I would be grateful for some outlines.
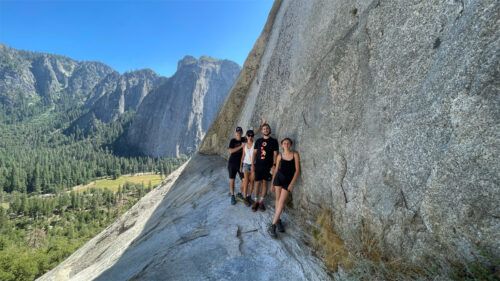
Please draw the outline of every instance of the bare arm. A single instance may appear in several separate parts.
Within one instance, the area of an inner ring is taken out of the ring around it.
[[[255,167],[255,165],[253,159],[255,159],[257,153],[257,149],[254,148],[252,158],[251,171],[253,174]]]
[[[279,168],[281,157],[281,155],[278,155],[276,159],[277,163],[278,163],[276,167],[273,169],[273,173],[271,174],[273,174],[271,183],[273,183],[276,175]]]
[[[228,148],[229,153],[231,154],[236,152],[243,148],[244,143],[241,144],[241,145],[234,148]]]
[[[241,158],[240,161],[240,170],[244,169],[243,168],[243,159],[245,158],[246,150],[247,149],[243,149],[243,153]]]
[[[289,185],[288,189],[291,193],[292,191],[295,183],[300,173],[300,157],[298,152],[294,152],[295,166],[295,172],[291,182]]]

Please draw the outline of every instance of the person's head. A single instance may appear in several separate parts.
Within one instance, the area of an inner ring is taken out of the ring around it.
[[[281,140],[281,146],[286,150],[290,150],[293,144],[293,141],[289,138],[287,137]]]
[[[264,123],[261,128],[261,131],[262,135],[267,137],[268,136],[271,134],[271,128],[269,124],[265,123]]]
[[[237,138],[241,138],[243,132],[242,128],[238,126],[237,128],[236,126],[235,133],[235,137]]]
[[[247,130],[246,135],[247,139],[253,141],[254,137],[254,131],[252,130]]]

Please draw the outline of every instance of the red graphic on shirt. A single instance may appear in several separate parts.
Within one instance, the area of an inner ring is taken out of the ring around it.
[[[265,160],[266,153],[265,148],[267,146],[267,142],[262,142],[261,149],[260,147],[261,152],[260,157],[261,155],[261,160]]]

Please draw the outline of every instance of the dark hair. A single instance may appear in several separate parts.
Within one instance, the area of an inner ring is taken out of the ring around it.
[[[282,143],[286,140],[288,140],[292,146],[293,144],[293,142],[290,138],[286,137],[285,138],[281,140],[281,144],[284,144]]]
[[[254,131],[252,130],[247,130],[246,135],[247,136],[252,135],[250,136],[254,136]]]

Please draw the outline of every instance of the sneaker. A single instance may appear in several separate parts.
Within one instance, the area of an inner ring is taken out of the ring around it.
[[[270,224],[267,230],[267,231],[272,238],[277,238],[276,227],[276,225],[274,224]]]
[[[252,211],[255,212],[256,212],[259,207],[259,201],[258,203],[257,201],[253,203],[252,207]]]
[[[246,197],[249,206],[253,204],[253,201],[252,196],[248,195],[247,198]]]
[[[245,205],[245,206],[249,207],[251,205],[249,201],[248,202],[248,197],[244,197],[246,198],[243,198],[243,202]]]
[[[264,203],[265,202],[261,202],[260,201],[259,206],[260,211],[265,211],[266,209]]]
[[[277,227],[278,231],[283,233],[284,232],[285,232],[284,226],[283,225],[281,219],[279,219],[277,223]]]
[[[234,195],[232,195],[231,198],[231,204],[234,205],[236,204],[236,199]]]
[[[247,196],[246,200],[247,198],[247,200],[250,204],[251,206],[255,201],[251,198],[250,194],[249,196]]]
[[[244,201],[244,198],[241,193],[239,193],[236,195],[236,199],[240,201]]]

